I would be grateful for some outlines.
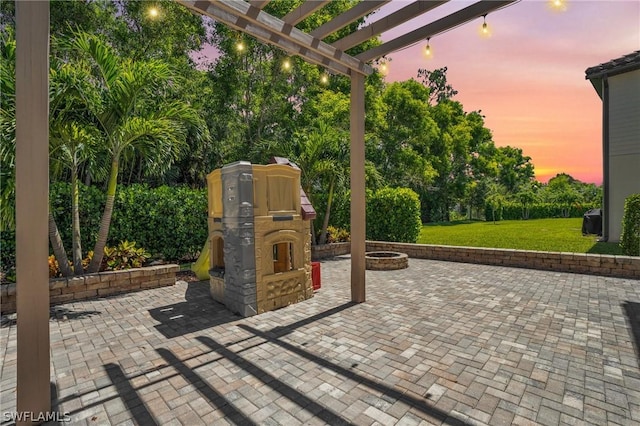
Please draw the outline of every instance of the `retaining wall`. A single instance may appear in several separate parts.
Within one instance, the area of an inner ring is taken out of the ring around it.
[[[640,279],[640,257],[592,254],[517,250],[433,245],[368,241],[366,245],[366,251],[395,251],[408,254],[412,258],[417,258],[493,265],[536,269],[626,278]]]
[[[118,271],[106,271],[95,274],[75,277],[54,279],[49,282],[50,298],[50,305],[53,305],[75,301],[107,296],[146,289],[173,285],[176,281],[176,273],[179,269],[179,265],[171,264],[169,265],[162,265]],[[0,285],[0,313],[5,314],[14,313],[16,309],[16,283]]]
[[[348,254],[350,254],[351,242],[343,242],[341,243],[335,243],[320,245],[315,245],[311,247],[311,257],[313,261],[331,258],[337,256]]]

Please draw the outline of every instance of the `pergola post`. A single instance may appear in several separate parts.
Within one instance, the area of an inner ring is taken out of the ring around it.
[[[365,256],[366,232],[365,175],[365,161],[364,126],[365,108],[364,95],[365,89],[364,85],[365,75],[355,72],[351,72],[350,131],[351,136],[350,157],[351,211],[350,215],[351,229],[351,295],[352,301],[358,303],[365,302]]]
[[[49,155],[48,136],[49,123],[48,118],[49,101],[48,90],[49,55],[49,1],[16,1],[16,197],[16,211],[17,321],[17,413],[32,413],[36,418],[51,411],[49,312],[49,291],[47,258],[48,254],[48,159]],[[20,419],[19,424],[32,424],[28,416]]]

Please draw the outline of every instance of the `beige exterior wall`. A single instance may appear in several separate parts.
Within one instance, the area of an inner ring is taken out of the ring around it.
[[[609,171],[609,230],[608,234],[610,242],[619,242],[621,231],[625,198],[634,193],[640,193],[640,70],[609,77]]]

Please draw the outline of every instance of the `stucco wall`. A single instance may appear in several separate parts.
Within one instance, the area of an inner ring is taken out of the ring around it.
[[[623,215],[624,204],[625,198],[634,193],[640,193],[640,70],[609,77],[609,172],[609,227],[608,234],[610,242],[619,242]]]

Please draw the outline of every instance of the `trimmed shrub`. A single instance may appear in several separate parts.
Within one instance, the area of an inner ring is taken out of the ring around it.
[[[152,189],[142,185],[133,185],[128,187],[122,187],[117,193],[109,239],[111,246],[121,241],[135,241],[139,246],[143,247],[154,257],[161,257],[167,260],[194,260],[205,243],[208,235],[207,218],[207,190],[164,186]]]
[[[565,217],[563,214],[563,208],[561,205],[552,203],[535,203],[527,206],[528,214],[528,219],[540,219],[561,217]],[[506,202],[501,205],[499,212],[496,212],[496,220],[518,220],[523,219],[523,208],[521,203],[513,202]],[[584,213],[590,209],[600,207],[592,205],[576,205],[571,206],[568,210],[568,217],[583,217]],[[492,209],[488,202],[485,206],[485,220],[492,221]]]
[[[640,194],[634,194],[626,198],[624,207],[624,211],[622,225],[622,230],[620,240],[620,246],[625,254],[631,256],[640,256]]]
[[[368,192],[366,209],[367,221],[367,239],[382,241],[415,243],[422,227],[420,216],[420,203],[418,195],[409,188],[383,188],[375,192]]]

